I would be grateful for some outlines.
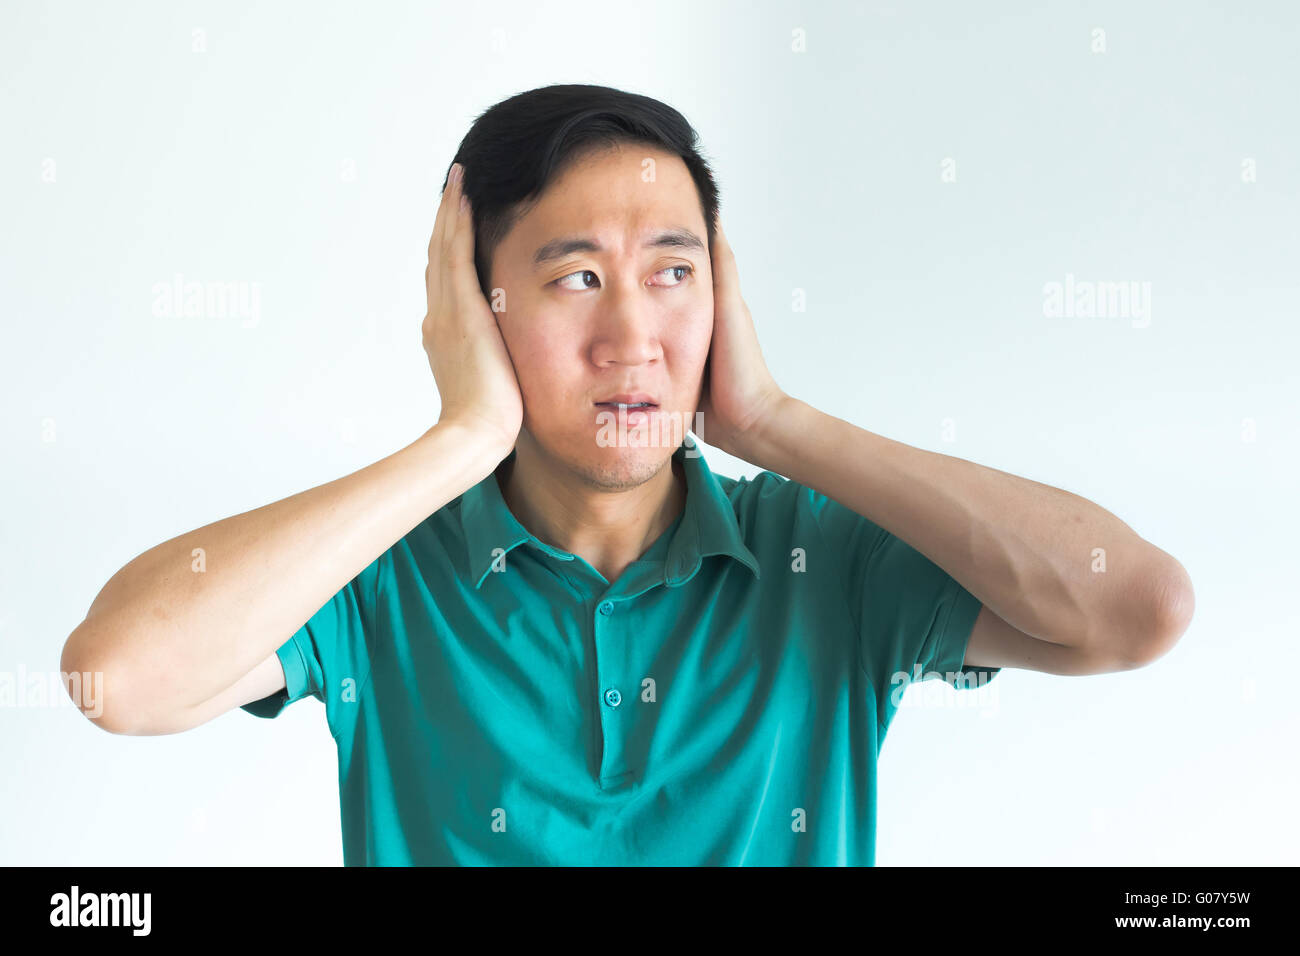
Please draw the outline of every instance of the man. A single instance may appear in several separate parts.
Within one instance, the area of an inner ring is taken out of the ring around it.
[[[1080,676],[1141,666],[1164,654],[1188,627],[1194,596],[1183,566],[1096,505],[1056,488],[888,440],[818,411],[778,388],[764,363],[717,210],[717,190],[684,118],[658,101],[600,87],[560,85],[514,96],[481,115],[462,144],[445,186],[430,245],[424,341],[443,404],[438,424],[410,446],[348,477],[167,542],[135,560],[112,579],[64,650],[64,670],[104,670],[109,676],[102,726],[120,733],[173,733],[237,706],[268,718],[307,694],[322,699],[339,754],[345,864],[874,864],[876,757],[907,683],[937,676],[958,689],[980,688],[1004,666]],[[752,481],[714,475],[690,436],[663,441],[684,420],[711,444],[765,469]],[[204,574],[182,574],[198,548],[207,556]]]

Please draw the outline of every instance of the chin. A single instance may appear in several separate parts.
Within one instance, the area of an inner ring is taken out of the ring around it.
[[[570,466],[591,485],[611,490],[621,490],[636,487],[651,479],[665,467],[671,458],[674,449],[665,447],[608,446],[602,447],[593,443],[585,444],[580,454],[570,458]]]

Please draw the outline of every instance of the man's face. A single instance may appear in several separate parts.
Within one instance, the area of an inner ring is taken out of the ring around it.
[[[677,417],[684,435],[698,406],[713,327],[713,289],[706,226],[694,182],[680,157],[646,147],[624,144],[589,155],[551,183],[534,208],[521,218],[494,251],[490,287],[504,290],[506,303],[496,318],[517,374],[523,401],[523,424],[519,442],[564,465],[592,485],[610,489],[635,487],[656,474],[676,450],[672,438],[662,439],[659,424]],[[598,404],[629,393],[647,394],[658,405],[654,415]],[[568,240],[587,240],[594,248],[565,248]],[[678,236],[678,244],[655,243],[666,234]],[[699,241],[695,247],[679,243],[692,235]]]

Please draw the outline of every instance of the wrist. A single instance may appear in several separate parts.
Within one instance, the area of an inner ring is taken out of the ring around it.
[[[499,463],[511,453],[514,447],[514,440],[507,443],[501,433],[478,424],[455,419],[439,420],[421,437],[423,441],[444,442],[468,463],[472,465],[473,473],[481,479],[491,474]]]
[[[770,403],[763,413],[736,437],[738,457],[769,470],[781,472],[778,465],[782,457],[785,439],[790,430],[792,421],[796,418],[803,403],[786,393],[779,393]]]

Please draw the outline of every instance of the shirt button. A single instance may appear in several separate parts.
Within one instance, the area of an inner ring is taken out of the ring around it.
[[[613,610],[613,604],[609,601],[603,601],[598,608],[600,614],[607,616],[611,614]]]
[[[621,701],[621,693],[616,689],[610,689],[605,692],[604,697],[606,703],[612,707],[617,707]]]

